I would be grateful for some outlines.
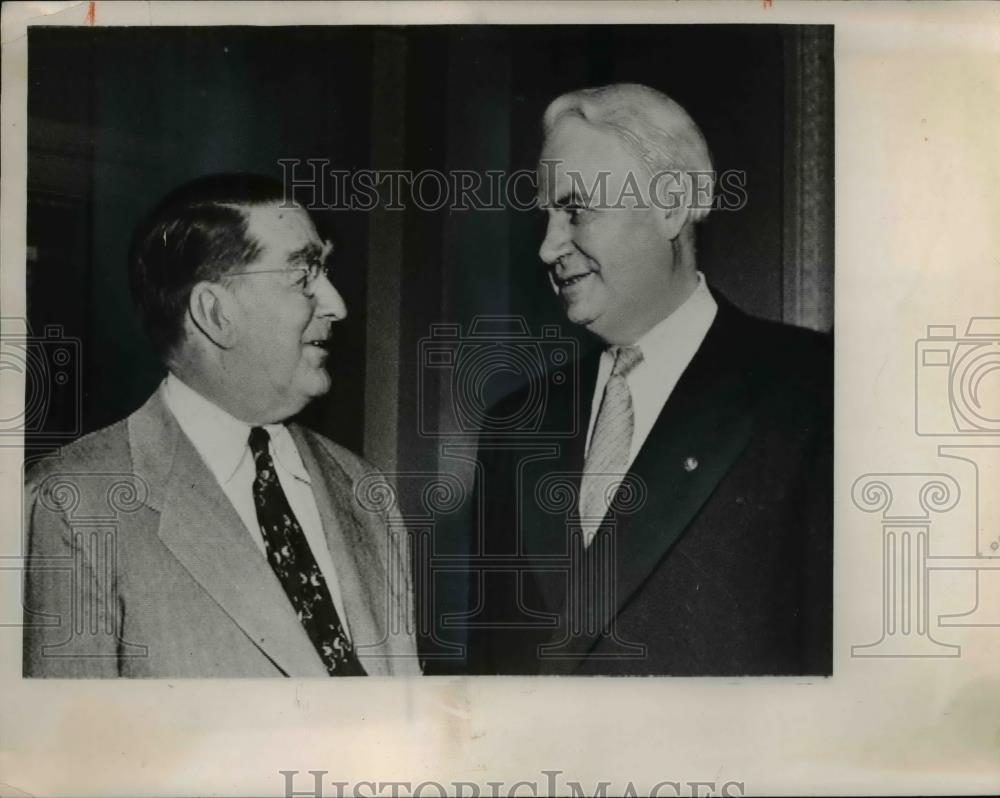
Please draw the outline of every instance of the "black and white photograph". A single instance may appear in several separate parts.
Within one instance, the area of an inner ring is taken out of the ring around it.
[[[27,572],[24,671],[27,676],[241,677],[438,673],[660,675],[829,675],[832,669],[833,31],[831,26],[553,26],[43,29],[29,30],[27,324],[79,344],[64,395],[26,435]],[[98,539],[74,532],[74,519],[115,514],[114,533]],[[31,567],[31,561],[78,557],[84,580],[71,590],[67,572]],[[688,76],[686,66],[708,51],[718,54],[709,68]],[[78,634],[68,622],[76,610],[99,629]]]
[[[246,736],[249,773],[210,781],[162,774],[138,792],[301,795],[464,794],[612,794],[843,794],[904,784],[944,788],[901,764],[924,756],[891,708],[904,692],[941,691],[933,668],[951,667],[954,684],[935,707],[908,706],[914,734],[942,716],[954,742],[972,725],[986,735],[946,761],[987,761],[993,727],[970,720],[997,705],[996,676],[980,671],[998,650],[997,507],[985,487],[1000,470],[995,346],[1000,326],[989,256],[999,163],[984,131],[996,129],[1000,82],[985,77],[998,46],[964,26],[991,6],[913,4],[897,41],[876,44],[893,16],[849,3],[544,3],[545,15],[515,3],[89,3],[68,4],[50,19],[5,11],[2,374],[5,529],[3,636],[11,642],[9,718],[44,695],[47,709],[25,726],[25,753],[69,697],[108,701],[85,746],[120,738],[134,774],[141,701],[177,736],[202,712]],[[21,755],[13,794],[73,794],[69,781]],[[888,733],[884,758],[907,775],[873,782],[863,742]],[[847,728],[851,711],[870,717],[871,731],[832,747],[820,741]],[[967,768],[957,793],[1000,779],[994,762]],[[929,195],[936,191],[982,197],[965,216]],[[83,792],[136,793],[123,773]],[[290,736],[271,750],[261,736],[276,715]],[[712,749],[740,751],[709,769]],[[672,754],[656,759],[660,723]],[[948,175],[925,174],[944,152]],[[986,706],[960,684],[983,684]],[[840,757],[842,781],[822,775]]]

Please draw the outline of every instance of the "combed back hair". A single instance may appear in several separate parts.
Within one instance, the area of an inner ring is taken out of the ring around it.
[[[259,256],[262,246],[247,235],[247,209],[254,206],[284,202],[283,183],[273,178],[243,172],[205,176],[184,184],[164,197],[135,229],[129,252],[129,284],[133,299],[154,346],[162,359],[168,361],[183,339],[184,319],[193,286],[202,281],[219,281],[226,273],[247,265]]]
[[[700,129],[681,106],[661,92],[640,84],[623,83],[578,90],[561,95],[549,104],[543,118],[544,133],[548,138],[559,121],[568,116],[579,118],[618,137],[629,151],[645,164],[652,175],[667,171],[704,173],[705,177],[699,177],[702,194],[697,207],[692,207],[691,183],[687,180],[689,217],[693,221],[700,221],[708,214],[714,182],[713,166],[709,148]]]

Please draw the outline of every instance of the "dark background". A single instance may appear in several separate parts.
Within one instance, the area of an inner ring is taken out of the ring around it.
[[[37,333],[53,323],[81,342],[82,431],[97,429],[134,411],[155,388],[163,373],[132,310],[124,275],[131,228],[157,199],[183,181],[211,172],[244,170],[281,176],[279,158],[325,158],[336,169],[531,169],[538,158],[541,114],[550,100],[566,90],[618,81],[638,81],[662,90],[685,107],[705,133],[718,171],[744,170],[749,203],[739,211],[713,213],[698,229],[698,262],[712,285],[750,313],[826,330],[832,322],[833,225],[832,27],[712,26],[41,28],[29,29],[27,286],[29,325]],[[539,213],[408,210],[401,212],[319,211],[315,215],[320,230],[338,241],[333,280],[349,305],[349,318],[336,326],[330,362],[334,389],[305,412],[305,422],[389,471],[448,471],[436,439],[420,435],[420,419],[443,413],[448,375],[420,373],[419,343],[434,322],[468,323],[481,314],[520,314],[533,331],[564,320],[536,256],[545,226]],[[69,418],[75,408],[56,403],[26,436],[29,452],[43,449],[38,432],[75,429]],[[589,336],[565,324],[563,333],[590,347]],[[404,509],[419,511],[415,495],[403,486]]]

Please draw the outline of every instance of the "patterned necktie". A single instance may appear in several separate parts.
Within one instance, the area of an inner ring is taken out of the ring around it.
[[[641,349],[634,347],[616,347],[614,364],[599,408],[581,480],[580,513],[585,545],[589,546],[601,524],[613,497],[615,486],[621,482],[626,472],[633,434],[634,418],[632,399],[626,378],[631,370],[643,360]]]
[[[268,449],[269,435],[262,427],[253,427],[248,441],[256,467],[256,477],[253,484],[253,495],[257,517],[264,539],[268,561],[283,587],[302,624],[330,674],[338,676],[366,675],[355,654],[338,616],[327,584],[309,547],[303,531],[295,517],[280,483]]]

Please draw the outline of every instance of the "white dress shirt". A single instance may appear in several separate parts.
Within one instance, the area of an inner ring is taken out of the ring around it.
[[[635,344],[643,353],[643,360],[630,371],[626,378],[632,398],[634,417],[633,434],[628,461],[630,467],[680,378],[690,363],[705,337],[716,315],[718,306],[708,289],[703,273],[698,272],[698,283],[693,293],[682,305],[646,333]],[[586,444],[588,454],[596,417],[613,365],[613,355],[606,349],[601,356],[592,404]]]
[[[251,425],[237,419],[195,391],[171,373],[160,386],[164,402],[230,501],[262,555],[266,556],[266,546],[257,518],[252,488],[256,475],[256,469],[248,442]],[[341,622],[348,633],[348,624],[332,558],[327,545],[322,523],[311,486],[311,480],[289,431],[283,424],[263,425],[270,437],[269,448],[281,486],[328,586]]]

